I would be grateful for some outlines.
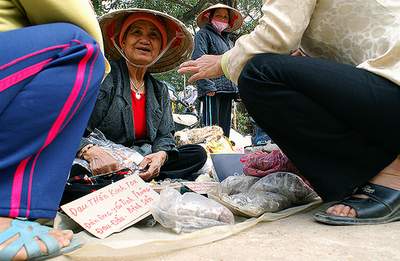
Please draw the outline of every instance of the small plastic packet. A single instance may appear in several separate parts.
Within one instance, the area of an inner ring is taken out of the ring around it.
[[[85,139],[92,144],[99,146],[110,154],[114,159],[118,161],[120,168],[123,169],[128,168],[126,169],[134,170],[138,169],[139,163],[143,160],[143,156],[140,153],[133,149],[113,142],[107,139],[101,131],[96,129]]]
[[[231,211],[222,205],[215,201],[207,198],[196,193],[190,192],[184,193],[182,196],[176,189],[168,188],[160,192],[160,200],[149,208],[155,220],[159,222],[163,227],[170,228],[177,233],[186,232],[191,232],[196,230],[214,226],[234,224],[234,217]]]

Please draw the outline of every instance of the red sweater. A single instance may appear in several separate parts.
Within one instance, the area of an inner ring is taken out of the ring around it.
[[[136,99],[136,94],[133,90],[131,93],[132,107],[132,112],[134,125],[135,139],[141,139],[145,138],[147,133],[146,124],[146,98],[145,94],[140,94],[140,99]]]

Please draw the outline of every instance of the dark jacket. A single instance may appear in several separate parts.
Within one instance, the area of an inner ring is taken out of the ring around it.
[[[117,62],[111,61],[112,72],[106,77],[101,86],[100,91],[85,134],[86,136],[96,128],[100,130],[109,140],[127,147],[135,147],[150,148],[142,150],[142,154],[146,154],[159,151],[166,151],[169,157],[176,156],[177,151],[173,137],[174,125],[171,109],[170,101],[167,88],[163,83],[157,80],[148,73],[145,75],[146,97],[146,120],[147,134],[145,139],[136,141],[134,133],[134,126],[132,112],[132,103],[128,69],[124,60],[121,60]],[[88,143],[87,140],[83,138],[80,149]]]
[[[200,57],[205,54],[214,55],[219,55],[223,54],[234,46],[227,33],[223,31],[221,35],[214,29],[212,25],[208,24],[196,32],[195,39],[195,44],[194,51],[192,55],[192,59],[196,59]],[[209,92],[214,91],[218,93],[237,93],[238,91],[237,86],[229,80],[224,76],[215,79],[207,80],[209,79],[197,81],[198,94],[200,98]]]

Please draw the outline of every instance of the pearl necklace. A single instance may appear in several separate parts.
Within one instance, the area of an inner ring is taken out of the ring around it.
[[[141,97],[141,94],[139,90],[140,89],[144,86],[144,82],[139,86],[137,87],[135,86],[131,78],[130,79],[130,86],[131,90],[135,92],[135,96],[137,100],[138,98],[138,101]]]

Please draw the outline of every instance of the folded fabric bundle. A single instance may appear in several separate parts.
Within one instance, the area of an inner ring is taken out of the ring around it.
[[[241,158],[241,162],[244,164],[243,169],[244,174],[252,176],[263,177],[269,174],[280,171],[290,172],[292,173],[299,174],[298,169],[294,165],[281,150],[274,150],[271,152],[257,151],[253,153],[245,155]]]

